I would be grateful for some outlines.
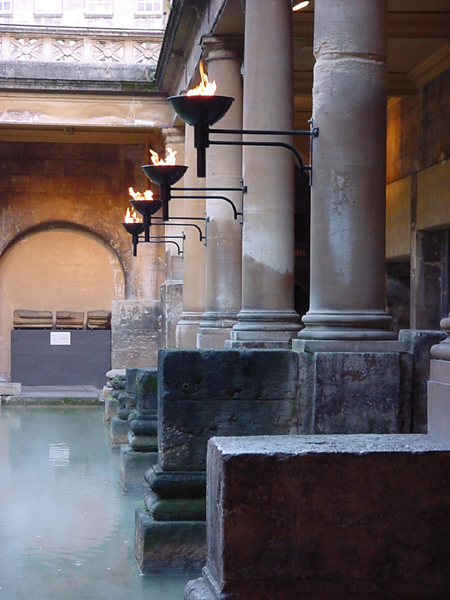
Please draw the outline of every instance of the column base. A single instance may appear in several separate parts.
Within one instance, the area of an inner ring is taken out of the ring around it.
[[[158,456],[157,452],[137,452],[132,449],[130,445],[125,444],[120,447],[119,472],[119,483],[124,493],[134,490],[146,490],[148,487],[144,477],[146,471],[157,463]]]
[[[143,575],[199,575],[205,563],[207,551],[206,544],[206,523],[202,521],[155,521],[148,512],[137,508],[135,515],[135,528],[134,555],[140,571]]]
[[[197,335],[199,326],[203,316],[203,312],[183,312],[176,326],[176,347],[181,348],[196,348],[197,342]]]
[[[129,425],[127,420],[123,420],[117,417],[111,418],[110,435],[109,444],[112,449],[118,448],[123,444],[127,444],[128,440],[128,433],[130,430]]]
[[[233,328],[230,341],[225,343],[225,347],[229,349],[234,348],[290,348],[292,340],[297,334],[300,329],[299,316],[295,311],[247,310],[241,310],[237,316],[238,321]]]
[[[392,322],[392,318],[384,311],[376,312],[372,311],[348,312],[318,312],[310,311],[301,318],[305,326],[298,334],[298,339],[335,340],[390,340],[397,339],[397,334],[389,329]]]
[[[112,418],[117,417],[118,399],[109,396],[105,399],[104,418],[104,423],[108,425],[110,424]]]
[[[197,348],[216,349],[223,349],[225,346],[225,342],[230,339],[231,331],[237,322],[236,313],[231,314],[214,312],[206,312],[203,316],[202,322],[200,323],[197,335]]]

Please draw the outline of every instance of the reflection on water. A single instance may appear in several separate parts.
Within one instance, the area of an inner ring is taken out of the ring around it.
[[[123,496],[118,481],[118,453],[109,450],[102,415],[98,408],[7,408],[0,411],[0,600],[86,600],[181,600],[187,578],[141,577],[133,558],[134,506],[143,499],[141,494]]]

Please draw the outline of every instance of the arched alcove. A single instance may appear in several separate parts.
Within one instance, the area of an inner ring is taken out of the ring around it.
[[[12,327],[13,311],[18,308],[36,310],[70,310],[86,312],[90,310],[102,309],[111,310],[111,301],[116,300],[123,300],[125,296],[124,271],[116,255],[106,242],[90,232],[69,227],[30,232],[13,243],[0,258],[0,373],[9,376],[11,361],[10,342],[10,331]]]

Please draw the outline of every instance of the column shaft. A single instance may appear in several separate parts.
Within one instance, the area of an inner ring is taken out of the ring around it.
[[[237,347],[243,341],[245,345],[271,343],[287,343],[298,330],[298,316],[294,309],[294,165],[292,154],[285,148],[243,146],[243,166],[244,184],[249,187],[245,198],[243,244],[242,309],[238,315],[239,321],[233,330],[232,337]],[[263,129],[289,130],[293,128],[292,4],[290,0],[247,0],[245,19],[244,106],[243,129]],[[275,141],[292,142],[290,136],[245,136],[246,141]]]
[[[229,339],[231,330],[236,321],[236,316],[241,307],[242,226],[240,217],[235,221],[232,208],[225,200],[207,198],[206,203],[206,211],[209,218],[208,227],[208,238],[206,250],[206,310],[200,324],[198,339],[198,347],[211,348],[223,348],[225,340]],[[225,116],[220,122],[220,128],[242,129],[242,39],[234,36],[212,39],[206,44],[209,81],[216,81],[218,94],[234,97],[234,102]],[[207,172],[206,187],[211,188],[237,188],[241,186],[242,172],[242,146],[218,146],[212,145],[207,151]],[[242,195],[238,192],[218,191],[220,192],[207,192],[207,195],[223,195],[233,201],[238,211],[242,211]],[[235,139],[240,140],[242,136],[227,136],[227,141]]]
[[[396,336],[389,329],[391,319],[385,310],[385,228],[386,102],[387,0],[316,0],[314,46],[316,61],[314,69],[313,112],[314,125],[320,128],[320,136],[314,141],[311,219],[311,289],[310,310],[303,318],[306,328],[299,334],[299,338],[320,339],[390,339]]]
[[[166,150],[170,148],[176,152],[176,164],[185,164],[184,156],[185,152],[185,147],[184,130],[177,127],[169,127],[161,130],[164,137]],[[178,255],[178,250],[174,244],[168,242],[166,245],[166,280],[182,280],[183,274],[182,256]],[[175,198],[170,201],[169,210],[169,214],[171,218],[177,217],[178,221],[182,221],[184,210],[183,200]],[[183,230],[180,227],[167,224],[164,230],[164,235],[170,235],[179,236]],[[181,187],[185,184],[182,178],[177,185]],[[177,242],[182,246],[180,239],[176,239]]]
[[[196,347],[198,327],[205,308],[205,248],[203,242],[199,242],[198,230],[188,225],[184,230],[186,237],[184,248],[183,304],[183,311],[176,329],[176,344],[180,347]],[[203,179],[196,178],[196,151],[194,147],[194,134],[193,127],[186,125],[185,138],[185,164],[189,167],[184,177],[184,187],[201,187],[205,185]],[[205,199],[184,199],[183,204],[184,216],[195,217],[204,217],[205,207]],[[204,230],[204,225],[200,220],[195,222]]]

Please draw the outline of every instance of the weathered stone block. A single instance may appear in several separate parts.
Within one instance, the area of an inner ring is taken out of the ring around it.
[[[110,424],[112,418],[117,417],[118,400],[112,397],[113,396],[108,396],[105,400],[104,421],[106,424]]]
[[[156,366],[157,362],[157,352],[160,344],[161,315],[159,302],[153,301],[130,301],[112,301],[112,308],[111,333],[112,338],[111,349],[111,364],[113,368]]]
[[[158,389],[158,428],[159,464],[163,470],[204,470],[206,466],[206,448],[208,439],[214,435],[278,435],[297,432],[298,424],[297,381],[297,354],[289,351],[229,350],[160,350],[159,356]]]
[[[125,383],[125,389],[128,394],[133,397],[136,395],[136,380],[137,368],[130,367],[126,368]]]
[[[147,485],[144,476],[146,471],[157,462],[157,452],[135,452],[129,445],[125,444],[120,447],[119,472],[119,483],[125,493],[136,489],[147,490]]]
[[[184,597],[190,600],[226,598],[230,600],[302,599],[307,600],[378,600],[383,597],[392,600],[435,600],[447,597],[450,584],[450,478],[450,446],[425,435],[335,435],[329,436],[292,436],[240,438],[215,438],[210,441],[208,453],[208,512],[207,523],[208,557],[202,581],[189,582]]]
[[[411,381],[412,395],[411,427],[410,431],[413,433],[427,433],[427,383],[430,372],[430,350],[433,345],[439,343],[445,339],[446,335],[443,331],[429,330],[401,330],[399,334],[399,340],[406,342],[408,352],[412,353],[413,357],[413,368]]]
[[[156,367],[140,368],[136,369],[136,404],[138,411],[150,411],[156,414],[157,404],[158,371]]]
[[[400,429],[401,416],[408,412],[410,405],[410,390],[405,384],[412,366],[412,356],[406,353],[394,352],[299,352],[299,364],[300,398],[302,414],[302,433],[330,434],[335,433],[397,433]]]
[[[431,360],[430,379],[428,383],[428,430],[431,435],[443,441],[450,442],[450,362],[447,360],[435,360]]]
[[[199,521],[154,521],[146,511],[139,509],[136,512],[134,553],[141,573],[149,575],[199,574],[205,562],[206,554],[206,523]]]
[[[109,445],[112,449],[119,448],[121,444],[126,444],[128,441],[128,437],[129,427],[128,422],[117,417],[113,417],[111,420]]]
[[[183,283],[180,281],[165,281],[160,287],[162,313],[161,330],[161,347],[176,347],[176,327],[182,313],[183,307]]]

